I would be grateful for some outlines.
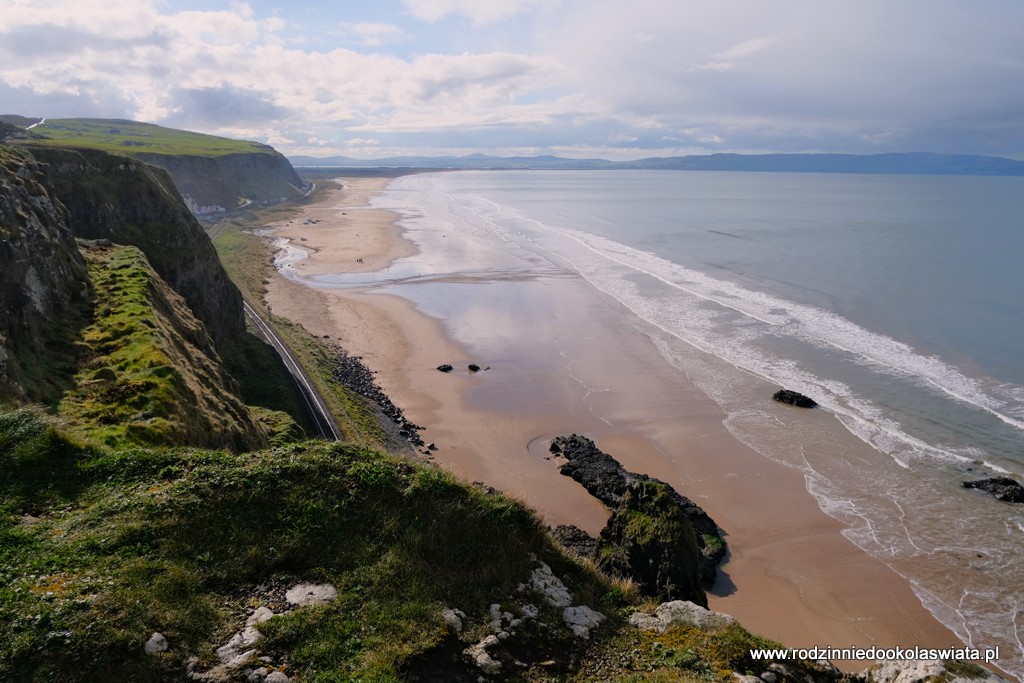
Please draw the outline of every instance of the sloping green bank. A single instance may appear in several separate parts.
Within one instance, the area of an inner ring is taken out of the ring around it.
[[[135,444],[169,445],[187,443],[242,451],[266,445],[265,431],[255,423],[238,394],[238,385],[225,371],[204,326],[192,314],[184,300],[165,285],[136,247],[84,248],[83,252],[96,293],[92,321],[82,332],[83,357],[73,388],[64,394],[57,410],[80,436],[110,445]]]
[[[732,672],[761,671],[768,663],[751,661],[749,648],[773,646],[731,623],[707,631],[680,625],[663,632],[641,630],[625,622],[636,607],[629,591],[561,554],[534,513],[514,500],[462,484],[443,471],[356,446],[310,442],[239,455],[191,448],[114,450],[80,447],[32,411],[0,411],[0,624],[0,680],[21,682],[188,681],[187,670],[208,671],[218,663],[218,650],[257,608],[270,604],[278,614],[262,625],[259,650],[295,683],[339,681],[476,681],[482,673],[465,651],[491,638],[490,652],[505,665],[486,680],[553,681],[603,681],[732,680]],[[573,604],[596,607],[605,617],[586,639],[573,635],[560,610],[545,606],[541,594],[521,592],[541,562],[548,564],[572,594]],[[274,604],[274,590],[301,582],[328,582],[337,588],[337,600],[284,612]],[[539,606],[540,613],[506,640],[494,637],[495,609],[525,619],[527,601]],[[789,662],[779,681],[835,681],[839,676]],[[155,631],[167,638],[167,650],[147,655],[143,646]],[[461,631],[444,618],[445,607],[465,613]],[[245,669],[223,680],[247,680]]]
[[[314,442],[244,455],[187,449],[114,451],[79,449],[28,412],[0,413],[0,621],[8,626],[0,632],[0,679],[16,681],[181,680],[187,655],[213,662],[213,649],[237,628],[235,617],[261,585],[273,579],[331,581],[342,595],[335,605],[286,620],[274,631],[305,680],[395,680],[405,658],[434,646],[445,632],[441,609],[447,603],[477,614],[526,579],[534,554],[564,567],[537,518],[521,504],[459,484],[443,472],[360,448]],[[153,631],[164,633],[173,646],[160,657],[144,655],[143,644]],[[576,569],[577,578],[599,592],[602,585],[591,575]]]

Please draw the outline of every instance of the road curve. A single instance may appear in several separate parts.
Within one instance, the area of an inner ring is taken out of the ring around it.
[[[247,301],[243,301],[244,310],[247,318],[263,339],[273,346],[280,356],[296,384],[314,423],[321,436],[325,439],[333,441],[341,441],[341,432],[309,378],[285,344],[255,309]]]

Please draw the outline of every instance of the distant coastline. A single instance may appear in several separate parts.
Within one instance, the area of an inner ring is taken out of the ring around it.
[[[553,156],[503,157],[476,154],[464,156],[407,156],[364,160],[341,156],[324,157],[298,156],[288,157],[294,166],[307,168],[454,170],[501,170],[524,169],[567,170],[670,170],[874,174],[927,175],[1024,176],[1024,161],[995,156],[924,153],[889,153],[870,155],[832,154],[773,154],[753,155],[720,153],[720,154],[667,157],[653,157],[629,161],[613,161],[601,159],[573,159]]]

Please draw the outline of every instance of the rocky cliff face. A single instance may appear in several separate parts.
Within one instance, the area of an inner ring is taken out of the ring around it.
[[[267,438],[240,396],[239,384],[227,373],[209,331],[227,343],[245,334],[240,294],[227,278],[205,233],[182,203],[165,173],[144,163],[101,153],[42,149],[37,160],[23,148],[0,147],[0,401],[44,404],[62,416],[81,438],[109,443],[182,444],[242,450],[264,446]]]
[[[245,333],[241,294],[223,270],[213,246],[202,228],[184,204],[166,172],[140,161],[91,150],[73,150],[44,147],[28,147],[34,157],[46,165],[46,176],[57,197],[68,208],[70,229],[77,238],[108,239],[115,243],[136,246],[143,252],[160,277],[185,299],[192,311],[203,323],[219,349]]]
[[[65,208],[48,192],[43,171],[30,155],[18,149],[0,146],[0,398],[9,397],[45,402],[52,397],[60,381],[61,370],[70,365],[67,358],[53,357],[69,355],[68,343],[74,335],[75,320],[80,317],[88,302],[89,282],[85,265],[69,228]]]
[[[302,182],[286,158],[279,153],[269,149],[264,153],[232,154],[214,157],[135,153],[135,157],[166,170],[191,211],[198,217],[234,209],[251,202],[265,202],[300,196],[304,191]]]

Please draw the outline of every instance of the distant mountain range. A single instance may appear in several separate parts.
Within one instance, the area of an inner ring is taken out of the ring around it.
[[[553,156],[519,157],[501,157],[476,154],[467,156],[429,157],[409,156],[364,160],[341,156],[321,158],[306,156],[288,157],[295,167],[377,168],[510,170],[515,169],[580,170],[602,169],[607,170],[639,169],[668,170],[890,174],[1024,176],[1024,162],[1001,157],[974,155],[949,155],[930,153],[887,153],[872,155],[829,154],[766,154],[762,155],[720,154],[673,157],[655,157],[623,162],[594,159],[572,159]]]

